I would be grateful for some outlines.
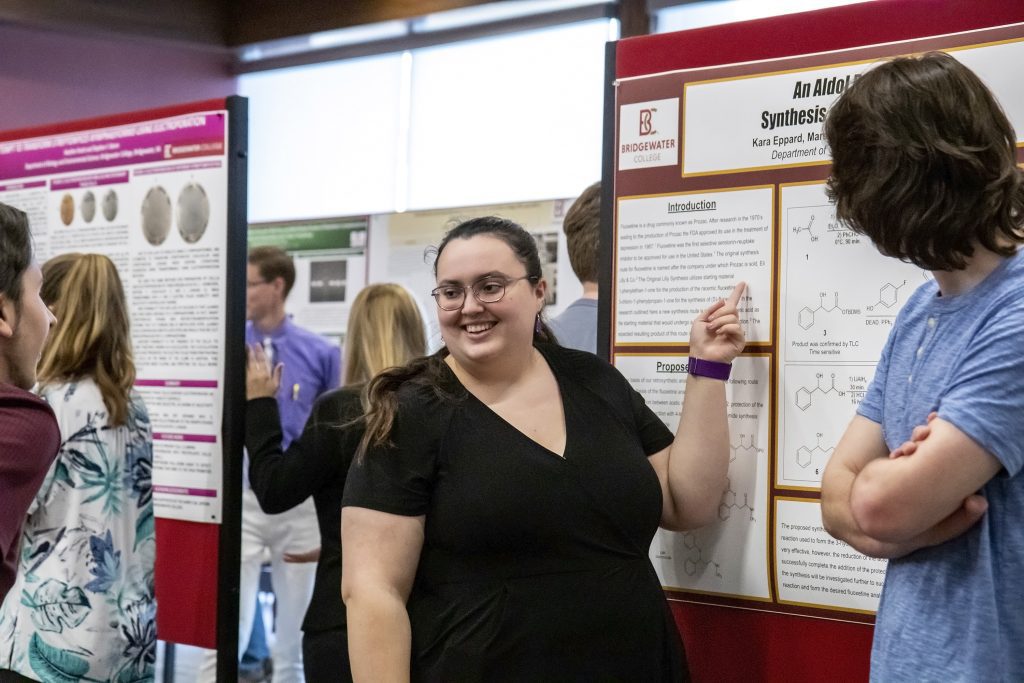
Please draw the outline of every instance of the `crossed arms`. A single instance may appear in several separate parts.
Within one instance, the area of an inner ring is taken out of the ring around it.
[[[836,448],[823,474],[821,494],[823,523],[828,532],[866,555],[887,558],[900,557],[923,547],[937,545],[960,535],[976,523],[987,509],[987,501],[976,492],[1003,468],[996,458],[950,422],[937,418],[916,429],[912,440],[890,454],[878,423],[858,415],[853,419]]]

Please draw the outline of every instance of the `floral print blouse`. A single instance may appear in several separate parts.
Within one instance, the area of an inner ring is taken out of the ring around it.
[[[0,609],[0,667],[40,681],[111,681],[117,683],[153,680],[156,642],[154,579],[155,536],[152,497],[152,429],[146,408],[139,395],[132,393],[127,425],[110,428],[100,390],[91,379],[45,388],[41,395],[52,406],[61,429],[62,447],[29,511],[24,529],[17,580]]]

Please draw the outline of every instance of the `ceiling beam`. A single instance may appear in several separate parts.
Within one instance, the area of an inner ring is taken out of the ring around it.
[[[0,23],[7,23],[34,28],[59,31],[75,35],[111,35],[160,40],[220,50],[225,48],[225,29],[227,14],[224,0],[133,0],[129,2],[122,0],[3,0],[0,4]]]
[[[386,21],[409,19],[435,13],[489,4],[488,0],[171,0],[0,0],[0,22],[76,35],[121,37],[183,44],[195,49],[231,51],[243,46]],[[618,5],[605,5],[608,15],[617,7],[622,21],[623,37],[647,33],[647,0],[619,0]],[[492,23],[499,25],[531,22],[529,17]],[[574,12],[575,8],[543,13],[547,16]]]
[[[279,0],[229,0],[230,11],[226,34],[226,44],[233,48],[251,44],[325,31],[399,19],[407,19],[437,12],[488,4],[487,0],[304,0],[300,4]]]

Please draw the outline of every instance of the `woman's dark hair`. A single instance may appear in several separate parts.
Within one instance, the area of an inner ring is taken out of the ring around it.
[[[27,213],[0,202],[0,293],[12,301],[16,310],[20,311],[22,288],[22,276],[32,263],[33,254],[29,223]]]
[[[824,130],[832,155],[832,172],[826,190],[836,205],[837,217],[855,231],[868,236],[882,253],[908,261],[927,270],[957,270],[965,267],[977,244],[1006,257],[1016,252],[1016,244],[1024,240],[1024,176],[1017,166],[1016,137],[1010,122],[989,90],[973,72],[945,53],[933,52],[921,56],[898,58],[875,67],[858,78],[830,109]]]
[[[357,451],[357,460],[361,460],[369,448],[388,443],[398,405],[397,392],[405,384],[429,388],[441,400],[455,402],[465,396],[464,391],[447,370],[445,360],[449,350],[443,347],[433,354],[415,359],[404,366],[387,370],[374,377],[363,390],[362,399],[364,409],[366,429]],[[537,244],[533,236],[518,224],[503,218],[488,216],[463,221],[450,229],[437,247],[430,250],[433,255],[435,276],[437,271],[437,261],[447,245],[454,239],[468,239],[478,236],[494,237],[506,243],[526,269],[526,273],[535,284],[542,276]],[[541,317],[534,333],[534,343],[555,343],[555,337]]]

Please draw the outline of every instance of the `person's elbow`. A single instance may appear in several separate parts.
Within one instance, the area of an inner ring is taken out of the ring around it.
[[[375,569],[375,564],[372,557],[356,558],[357,552],[344,552],[344,556],[340,589],[342,601],[350,610],[358,605],[363,607],[378,603],[383,599],[396,593],[393,583],[384,573]],[[342,538],[343,548],[345,543],[344,532]]]
[[[831,462],[822,476],[820,506],[823,527],[826,532],[836,539],[849,542],[848,534],[849,504],[849,490],[844,491],[835,481],[837,475],[832,470]]]
[[[289,511],[295,506],[289,501],[267,496],[260,498],[258,495],[257,499],[263,512],[270,515],[274,515]]]
[[[358,589],[358,586],[356,581],[343,573],[340,586],[342,602],[348,607],[353,600]]]
[[[835,502],[829,499],[824,489],[822,489],[821,506],[822,525],[825,531],[834,538],[843,541],[847,541],[845,530],[842,524],[839,516],[835,511]]]
[[[682,530],[691,530],[707,526],[719,520],[719,509],[721,505],[721,497],[726,488],[723,484],[722,490],[713,500],[694,509],[689,510],[684,521]]]
[[[679,532],[691,531],[711,524],[719,520],[719,512],[722,501],[722,497],[728,487],[728,480],[723,476],[721,481],[708,485],[705,489],[687,497],[683,503],[674,505],[670,515],[663,515],[661,526],[667,530]]]
[[[341,584],[341,598],[346,607],[350,612],[365,611],[377,612],[384,608],[399,606],[403,608],[406,602],[406,596],[395,586],[379,577],[369,576],[361,572],[343,573]]]
[[[881,542],[900,542],[915,534],[918,530],[908,528],[909,523],[907,510],[898,496],[877,477],[866,476],[862,474],[854,485],[850,497],[850,507],[853,520],[864,535]]]
[[[279,495],[272,483],[273,477],[264,477],[262,473],[257,474],[250,470],[250,484],[262,512],[272,515],[285,512],[293,508],[296,504],[286,496]]]

